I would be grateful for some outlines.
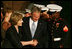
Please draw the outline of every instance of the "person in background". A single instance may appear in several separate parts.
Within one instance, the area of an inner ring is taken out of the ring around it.
[[[24,9],[26,10],[25,15],[25,17],[27,17],[31,16],[31,11],[28,9]]]
[[[5,31],[11,26],[10,22],[9,22],[11,15],[13,12],[11,9],[7,9],[6,14],[5,12],[5,17],[3,21],[2,26]]]
[[[46,21],[49,17],[49,13],[48,15],[47,13],[49,9],[46,7],[42,7],[41,10],[41,18]]]
[[[7,30],[11,25],[11,23],[9,22],[12,12],[12,10],[11,9],[7,9],[6,13],[1,24],[1,31],[2,43],[4,41],[5,37],[6,34],[5,34]]]

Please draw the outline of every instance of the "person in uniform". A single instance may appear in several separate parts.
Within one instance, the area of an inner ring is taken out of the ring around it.
[[[50,34],[51,32],[52,40],[52,44],[51,42],[52,48],[63,48],[63,43],[64,41],[63,40],[65,35],[63,34],[65,34],[64,29],[65,29],[65,25],[64,21],[60,16],[60,12],[62,9],[62,7],[58,5],[54,4],[48,4],[47,6],[50,10],[48,12],[50,18],[48,19],[49,29]],[[66,25],[67,29],[68,31],[68,27]]]

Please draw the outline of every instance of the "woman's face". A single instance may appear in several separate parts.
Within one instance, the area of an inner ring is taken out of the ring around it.
[[[22,26],[22,24],[23,20],[21,19],[20,19],[17,24],[18,26]]]

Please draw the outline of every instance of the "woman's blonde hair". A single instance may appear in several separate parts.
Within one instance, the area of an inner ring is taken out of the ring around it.
[[[12,25],[16,25],[19,20],[23,18],[23,16],[21,14],[17,13],[12,13],[11,18],[10,16],[10,21],[9,21]]]

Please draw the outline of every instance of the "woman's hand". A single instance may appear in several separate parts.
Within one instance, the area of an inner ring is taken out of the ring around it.
[[[32,45],[33,44],[33,40],[29,41],[21,41],[21,43],[23,46],[28,45]]]

